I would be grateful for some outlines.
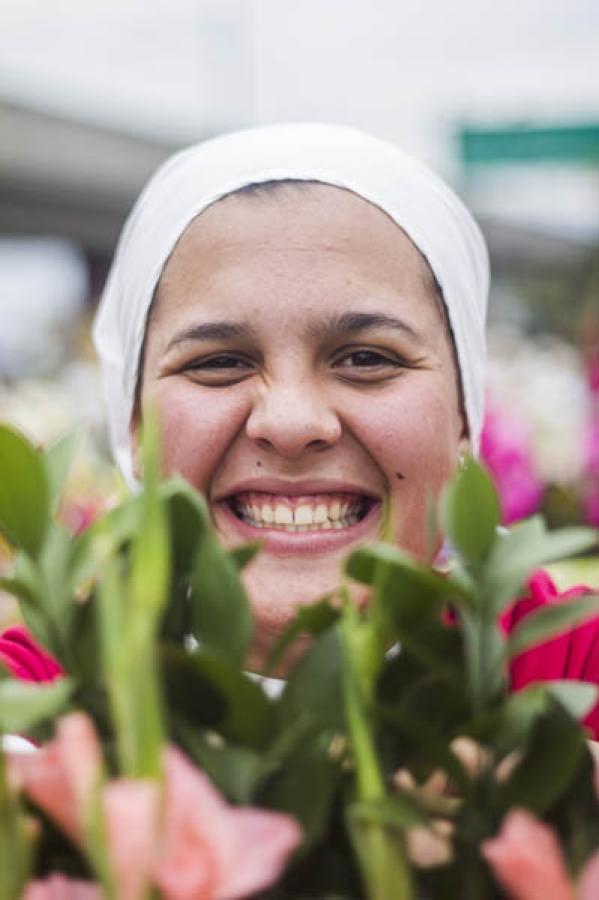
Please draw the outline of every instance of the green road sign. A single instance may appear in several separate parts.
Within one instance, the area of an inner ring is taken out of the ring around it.
[[[466,166],[475,166],[492,164],[561,162],[599,164],[599,122],[568,125],[539,127],[526,125],[498,128],[485,128],[463,127],[458,134],[461,159]]]

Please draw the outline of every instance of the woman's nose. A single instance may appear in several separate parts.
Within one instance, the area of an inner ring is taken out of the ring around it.
[[[328,404],[325,394],[315,385],[308,386],[301,383],[272,385],[263,389],[255,402],[246,424],[246,432],[249,438],[265,449],[270,449],[287,458],[296,458],[308,449],[323,449],[334,444],[341,435],[341,425],[336,413]]]

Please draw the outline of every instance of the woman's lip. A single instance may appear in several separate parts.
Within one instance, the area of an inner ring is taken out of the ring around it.
[[[353,525],[338,529],[325,529],[302,532],[285,531],[281,528],[258,528],[238,518],[225,500],[212,506],[218,528],[218,519],[222,517],[223,524],[228,531],[232,526],[243,541],[260,541],[267,552],[280,556],[299,555],[309,556],[324,553],[342,548],[364,538],[367,532],[371,530],[380,516],[381,502],[375,502],[363,519]]]
[[[331,493],[343,494],[344,493],[365,496],[380,501],[380,494],[372,489],[358,484],[340,480],[316,479],[292,481],[275,477],[271,478],[256,478],[244,480],[233,485],[224,492],[218,492],[211,502],[218,502],[242,493],[255,492],[291,497]]]

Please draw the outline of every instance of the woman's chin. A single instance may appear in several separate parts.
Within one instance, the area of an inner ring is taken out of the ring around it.
[[[334,606],[339,604],[340,566],[332,566],[330,572],[315,573],[303,566],[303,579],[300,572],[295,572],[294,576],[283,580],[280,574],[270,580],[257,559],[242,576],[249,597],[254,619],[254,634],[248,666],[252,671],[261,671],[273,646],[292,621],[300,608],[318,601],[326,596]],[[284,667],[273,674],[284,675],[287,670],[312,644],[308,635],[303,635],[296,640],[285,657]],[[364,586],[353,584],[348,587],[350,595],[356,604],[363,605],[368,602],[369,590]]]

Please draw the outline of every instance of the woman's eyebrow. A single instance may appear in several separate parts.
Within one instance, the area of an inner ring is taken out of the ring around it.
[[[421,335],[407,322],[403,319],[383,313],[366,313],[349,311],[332,317],[312,326],[310,330],[319,334],[326,333],[353,333],[376,328],[384,328],[398,330],[408,335],[414,339],[420,339]]]
[[[167,347],[167,351],[179,344],[188,341],[195,341],[218,340],[223,341],[235,338],[248,338],[251,334],[251,329],[245,325],[235,322],[223,320],[217,321],[193,324],[177,332],[170,341]]]

